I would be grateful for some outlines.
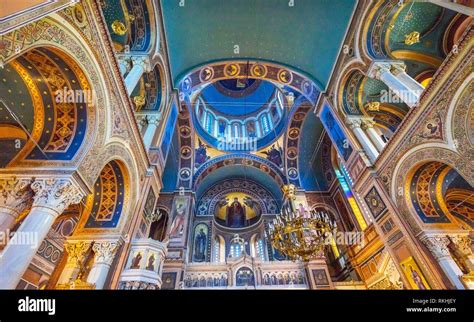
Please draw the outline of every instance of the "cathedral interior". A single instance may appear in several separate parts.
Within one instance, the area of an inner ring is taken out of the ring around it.
[[[474,289],[474,257],[472,243],[474,224],[474,0],[198,0],[32,0],[2,2],[0,29],[0,289],[62,289],[167,290],[174,289],[429,290]]]

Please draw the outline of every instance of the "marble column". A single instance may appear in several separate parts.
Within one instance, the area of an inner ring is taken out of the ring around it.
[[[143,139],[146,150],[148,150],[151,146],[153,142],[153,138],[155,137],[156,132],[158,128],[159,123],[161,119],[161,115],[160,114],[157,114],[153,115],[148,115],[147,118],[147,124],[143,137]]]
[[[372,118],[363,118],[362,121],[361,127],[367,134],[371,141],[375,146],[378,152],[381,152],[384,148],[386,144],[382,139],[381,137],[374,128],[375,123]]]
[[[30,189],[31,179],[23,179],[9,178],[0,180],[0,232],[5,232],[13,228],[18,217],[26,208],[29,202],[33,197],[33,191]]]
[[[393,63],[391,66],[391,73],[397,77],[405,85],[411,90],[415,93],[417,93],[419,98],[424,90],[424,88],[421,84],[406,73],[406,68],[405,64],[401,63]]]
[[[420,239],[430,251],[439,264],[441,268],[445,273],[447,277],[456,288],[457,289],[465,289],[465,288],[460,279],[463,274],[458,266],[451,256],[448,248],[449,240],[447,236],[441,235],[424,235]]]
[[[468,7],[468,6],[453,2],[452,0],[427,0],[430,2],[437,5],[454,11],[468,16],[474,16],[474,8]]]
[[[119,242],[103,241],[96,241],[93,246],[93,250],[95,254],[94,258],[94,262],[90,272],[89,273],[87,280],[88,283],[95,285],[95,289],[101,289],[103,288],[108,275],[109,271],[117,250],[119,246]]]
[[[67,284],[77,278],[80,271],[81,265],[84,260],[86,253],[90,246],[90,242],[75,242],[69,243],[69,242],[64,245],[64,249],[67,254],[67,262],[58,280],[57,284]]]
[[[405,71],[405,66],[403,62],[391,61],[374,61],[369,69],[368,74],[369,77],[380,80],[386,84],[392,92],[398,96],[400,100],[406,103],[411,108],[417,106],[419,99],[424,88],[417,82],[408,75]],[[392,95],[388,95],[388,100],[392,99]],[[391,103],[389,101],[385,103]]]
[[[11,240],[3,251],[0,260],[0,289],[14,289],[27,269],[31,261],[48,232],[51,228],[55,220],[69,205],[79,203],[84,196],[80,190],[72,183],[70,179],[63,179],[52,178],[48,179],[37,179],[30,185],[35,194],[32,207],[30,212],[16,232]]]
[[[377,158],[379,154],[376,148],[372,143],[361,127],[362,125],[362,119],[359,117],[348,117],[346,120],[346,124],[349,126],[363,148],[368,157],[373,164]]]
[[[150,72],[151,68],[150,64],[147,58],[148,57],[141,56],[137,57],[132,57],[132,62],[133,66],[127,75],[125,79],[125,83],[127,91],[130,96],[137,85],[144,72]]]

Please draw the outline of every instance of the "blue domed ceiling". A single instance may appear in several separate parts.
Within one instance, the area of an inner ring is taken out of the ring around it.
[[[357,0],[295,0],[292,7],[289,0],[211,0],[185,1],[182,7],[180,1],[161,1],[172,74],[175,85],[195,67],[217,61],[237,59],[250,59],[275,62],[305,73],[325,89],[339,52]]]
[[[225,115],[232,116],[243,116],[257,112],[263,106],[270,101],[275,91],[275,86],[270,82],[252,79],[244,80],[234,79],[230,79],[217,82],[207,87],[202,91],[201,96],[204,100],[213,110]]]

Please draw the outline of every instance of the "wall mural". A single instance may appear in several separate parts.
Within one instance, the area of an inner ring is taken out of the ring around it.
[[[245,267],[241,267],[236,273],[236,286],[254,286],[255,284],[255,280],[253,272],[250,268]]]
[[[208,225],[204,224],[205,223],[201,223],[196,225],[194,230],[193,255],[193,262],[205,262],[207,258],[208,243],[209,229]]]
[[[232,228],[241,228],[249,226],[258,221],[261,215],[261,209],[258,203],[254,199],[253,197],[248,194],[241,192],[232,192],[222,196],[218,202],[218,205],[215,209],[215,220],[220,224]]]
[[[205,192],[197,204],[196,211],[196,216],[214,216],[217,223],[224,226],[232,228],[244,228],[257,222],[262,214],[276,214],[279,208],[278,204],[273,195],[259,184],[250,180],[244,180],[236,178],[226,180],[215,185]]]
[[[406,259],[400,263],[400,265],[406,277],[410,284],[413,289],[422,290],[429,290],[430,288],[420,269],[413,258],[411,256]]]

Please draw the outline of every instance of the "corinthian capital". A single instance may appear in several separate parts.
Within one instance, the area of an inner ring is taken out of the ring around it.
[[[18,214],[22,212],[25,208],[28,203],[28,200],[34,195],[29,187],[31,183],[31,179],[23,179],[9,178],[7,179],[0,179],[0,206],[6,208],[10,209]]]
[[[119,246],[119,242],[99,241],[95,242],[93,246],[93,250],[95,254],[95,260],[94,258],[95,263],[101,263],[109,265],[111,265],[112,262],[116,252]]]
[[[463,255],[468,256],[472,255],[473,254],[472,249],[471,240],[468,235],[450,235],[449,238],[456,246],[456,247]]]
[[[372,128],[374,127],[375,123],[372,118],[365,118],[361,120],[361,128],[365,130],[365,129]]]
[[[84,258],[85,253],[86,253],[90,246],[90,242],[81,242],[69,243],[69,242],[64,245],[64,249],[65,249],[68,255],[67,262],[68,265],[72,265],[77,266],[77,264],[81,262]]]
[[[69,179],[36,179],[31,185],[32,190],[35,192],[33,206],[49,208],[60,214],[70,205],[79,203],[83,199],[84,195]]]
[[[158,126],[160,121],[162,117],[161,113],[157,113],[159,114],[147,115],[147,123],[150,124]]]
[[[148,57],[144,56],[132,56],[131,59],[133,65],[141,65],[146,72],[150,72],[152,70],[151,65],[151,64]]]
[[[450,253],[448,248],[449,240],[446,236],[441,236],[437,235],[439,236],[424,236],[420,238],[420,239],[430,251],[434,256],[437,260],[450,256]]]
[[[356,128],[360,128],[362,125],[362,119],[358,117],[350,117],[346,118],[346,125],[347,125],[352,129]]]

